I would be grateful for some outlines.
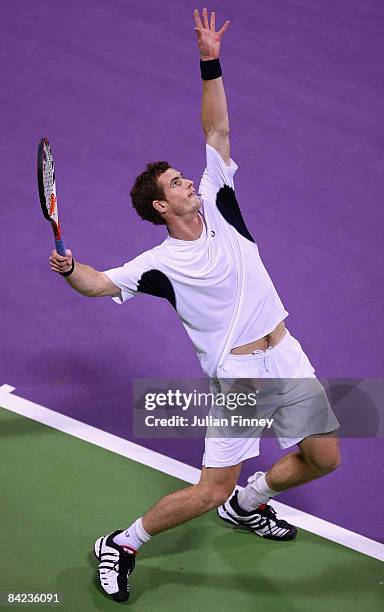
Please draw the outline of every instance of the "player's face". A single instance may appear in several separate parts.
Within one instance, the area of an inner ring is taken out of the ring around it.
[[[161,174],[158,180],[164,191],[165,197],[167,203],[168,211],[179,216],[196,211],[200,208],[201,203],[198,197],[192,180],[184,178],[181,172],[169,167],[165,172]]]

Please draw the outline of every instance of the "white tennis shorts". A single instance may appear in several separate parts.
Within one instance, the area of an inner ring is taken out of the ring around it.
[[[249,355],[237,355],[229,354],[223,364],[218,368],[217,379],[212,379],[211,384],[216,392],[259,393],[256,408],[247,407],[239,411],[246,417],[253,416],[273,422],[270,428],[276,436],[282,448],[289,448],[311,435],[335,431],[339,424],[329,404],[324,388],[316,378],[314,369],[299,342],[287,331],[283,339],[275,346],[263,351],[258,350]],[[221,427],[209,426],[206,433],[204,454],[202,464],[206,467],[227,467],[235,465],[249,458],[259,455],[260,438],[266,426],[258,425],[249,427]],[[220,418],[224,414],[229,415],[228,410],[215,406],[210,411],[211,417]],[[259,379],[274,379],[263,382]]]

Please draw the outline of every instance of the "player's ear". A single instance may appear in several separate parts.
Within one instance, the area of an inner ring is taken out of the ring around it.
[[[162,213],[162,214],[167,212],[168,209],[168,205],[166,201],[164,200],[154,200],[152,203],[153,206],[157,212]]]

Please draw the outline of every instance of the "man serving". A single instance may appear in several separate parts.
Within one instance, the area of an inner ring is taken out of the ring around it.
[[[267,501],[280,492],[322,476],[336,468],[339,462],[338,441],[333,433],[339,425],[328,404],[324,390],[315,377],[314,370],[298,341],[291,336],[283,323],[288,315],[261,260],[258,249],[243,220],[234,192],[234,175],[238,167],[230,157],[229,120],[219,57],[221,40],[229,25],[228,20],[216,33],[215,14],[203,9],[202,18],[196,9],[194,16],[199,51],[202,82],[202,125],[206,141],[206,167],[197,193],[192,181],[166,162],[149,163],[144,172],[137,177],[131,191],[133,205],[141,218],[166,227],[168,234],[164,242],[117,268],[102,272],[75,261],[69,250],[65,258],[53,251],[50,260],[51,269],[63,275],[72,288],[89,297],[110,296],[118,303],[123,303],[142,292],[167,299],[178,314],[195,348],[203,370],[223,391],[231,380],[284,379],[284,405],[267,402],[265,416],[274,416],[276,431],[282,449],[297,445],[297,450],[285,455],[266,472],[255,472],[244,489],[233,492],[240,474],[242,462],[259,454],[260,435],[245,437],[206,437],[202,471],[199,483],[166,496],[128,527],[99,538],[95,544],[99,581],[106,594],[118,601],[126,601],[129,595],[128,578],[134,567],[137,551],[156,534],[176,526],[215,508],[222,519],[234,525],[239,525],[260,536],[275,540],[289,540],[296,536],[296,528],[278,517]],[[315,396],[317,413],[325,417],[320,420],[309,418]],[[300,425],[292,432],[292,414]]]

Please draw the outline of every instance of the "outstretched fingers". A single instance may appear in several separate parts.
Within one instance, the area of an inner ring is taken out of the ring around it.
[[[198,9],[195,9],[194,12],[194,19],[196,28],[194,29],[200,30],[198,29],[203,29],[203,25],[201,21],[200,15]]]
[[[228,21],[226,21],[222,27],[217,33],[220,37],[225,33],[229,26],[230,22]]]
[[[208,13],[207,8],[203,8],[202,15],[203,13],[203,19],[204,27],[205,29],[209,29]]]
[[[207,8],[203,8],[202,13],[202,20],[198,9],[194,9],[194,13],[195,29],[196,31],[200,31],[206,29],[211,31],[215,33],[216,21],[215,11],[211,11],[210,20],[208,18],[208,13]],[[229,26],[230,21],[226,21],[219,31],[216,33],[221,37],[225,33]]]
[[[215,32],[215,13],[216,12],[212,11],[210,21],[210,27],[211,31]]]
[[[194,17],[196,29],[205,29],[210,30],[214,32],[215,30],[215,12],[211,12],[210,23],[209,21],[207,8],[203,8],[202,13],[202,21],[198,9],[194,9]]]

